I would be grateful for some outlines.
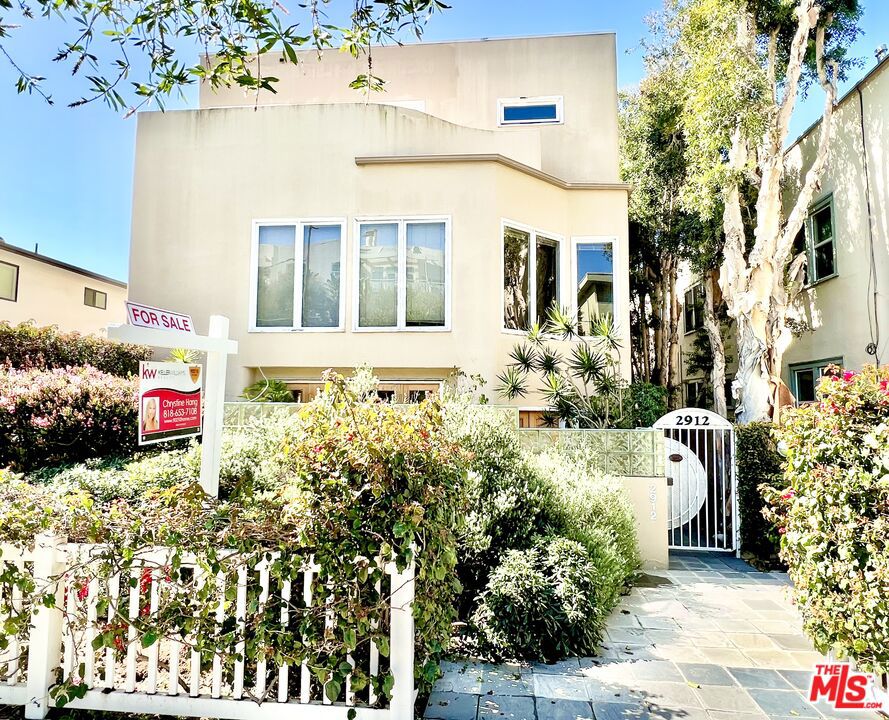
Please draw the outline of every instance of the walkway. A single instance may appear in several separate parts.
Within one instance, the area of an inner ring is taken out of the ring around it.
[[[757,572],[734,557],[689,553],[672,557],[670,570],[646,576],[609,618],[600,657],[567,660],[557,664],[527,666],[472,663],[443,663],[443,674],[430,698],[424,717],[437,720],[480,720],[497,717],[513,720],[743,720],[819,718],[873,718],[877,715],[860,711],[842,716],[826,707],[812,707],[804,697],[813,665],[822,659],[802,633],[798,616],[786,596],[789,582],[786,574]]]

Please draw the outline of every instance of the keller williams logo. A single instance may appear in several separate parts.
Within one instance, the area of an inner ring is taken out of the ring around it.
[[[837,663],[833,664],[816,664],[809,691],[809,701],[814,702],[824,699],[837,710],[874,710],[883,708],[883,703],[875,700],[873,677],[871,674],[856,672],[847,663]]]

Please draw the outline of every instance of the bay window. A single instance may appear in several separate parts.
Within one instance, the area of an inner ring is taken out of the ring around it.
[[[560,241],[554,236],[512,223],[503,222],[503,327],[507,330],[527,331],[534,322],[542,326],[546,323],[548,310],[560,302],[561,262]]]
[[[443,330],[449,327],[449,257],[448,220],[436,218],[414,218],[381,221],[371,220],[357,222],[358,253],[356,329]]]
[[[342,328],[342,300],[341,273],[344,244],[343,222],[337,221],[305,221],[259,221],[254,226],[253,279],[251,330],[279,331],[308,329],[327,330]]]

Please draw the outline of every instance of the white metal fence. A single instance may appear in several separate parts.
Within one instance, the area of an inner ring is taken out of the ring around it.
[[[239,628],[238,651],[232,668],[225,667],[218,652],[209,668],[187,638],[163,638],[143,649],[130,622],[127,641],[116,648],[93,648],[93,641],[120,612],[135,620],[139,613],[163,612],[163,599],[159,582],[139,583],[146,572],[152,577],[170,560],[167,548],[140,554],[130,576],[82,581],[73,576],[77,568],[98,546],[66,544],[50,536],[38,536],[34,551],[21,551],[11,545],[0,545],[0,571],[22,572],[31,577],[38,592],[42,588],[56,597],[56,607],[35,606],[26,637],[16,637],[0,655],[0,704],[24,705],[27,718],[44,718],[53,702],[49,691],[61,679],[87,685],[85,695],[68,703],[65,707],[106,711],[181,716],[229,718],[233,720],[296,720],[312,718],[345,720],[352,710],[359,720],[408,720],[413,718],[414,682],[413,565],[399,573],[393,563],[386,564],[386,575],[392,588],[376,588],[388,601],[390,653],[385,659],[372,643],[364,657],[349,660],[366,664],[364,671],[372,678],[387,670],[394,678],[392,701],[382,708],[370,685],[359,693],[352,692],[348,678],[342,696],[335,703],[324,697],[323,687],[306,666],[275,665],[269,660],[244,661],[244,629],[249,584],[258,584],[260,603],[279,601],[282,628],[287,626],[294,602],[308,607],[327,600],[312,597],[314,567],[302,568],[302,587],[295,587],[293,582],[272,580],[269,570],[271,556],[252,567],[239,567],[236,592],[227,592],[221,577],[217,579],[217,625]],[[23,596],[13,583],[1,583],[2,592],[10,592],[1,607],[21,612]],[[201,572],[194,559],[183,558],[182,567]],[[107,617],[100,616],[99,608],[107,607]],[[0,627],[8,619],[0,616]]]

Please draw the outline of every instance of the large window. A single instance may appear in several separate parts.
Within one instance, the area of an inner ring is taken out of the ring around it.
[[[805,224],[794,240],[794,257],[804,252],[806,256],[806,266],[804,277],[804,284],[816,283],[837,275],[835,229],[835,222],[832,195],[813,206]]]
[[[342,310],[341,273],[343,246],[343,224],[338,221],[311,221],[279,222],[256,222],[254,237],[254,253],[252,330],[341,329]]]
[[[614,315],[614,243],[609,240],[604,241],[579,239],[575,241],[574,272],[576,293],[576,310],[580,334],[589,336],[591,325],[601,318]]]
[[[684,301],[684,319],[685,333],[687,334],[697,330],[703,327],[703,312],[705,299],[703,284],[698,284],[686,291]]]
[[[362,221],[358,223],[357,329],[438,330],[447,329],[449,322],[449,271],[448,220],[418,218],[381,221]]]
[[[503,223],[503,321],[505,329],[525,331],[533,324],[545,325],[549,308],[560,304],[561,260],[561,241],[551,234],[544,233],[512,223]]]
[[[17,299],[18,281],[19,267],[12,264],[0,261],[0,299],[15,302]]]
[[[831,364],[843,365],[842,358],[832,358],[813,362],[790,365],[790,371],[793,393],[798,403],[811,402],[815,401],[817,385],[827,366]]]
[[[559,96],[549,96],[545,97],[524,97],[498,100],[498,124],[502,126],[511,125],[544,124],[558,124],[563,122],[563,98]]]
[[[84,289],[84,303],[85,305],[99,309],[106,309],[107,305],[107,293],[92,288],[86,287]]]

